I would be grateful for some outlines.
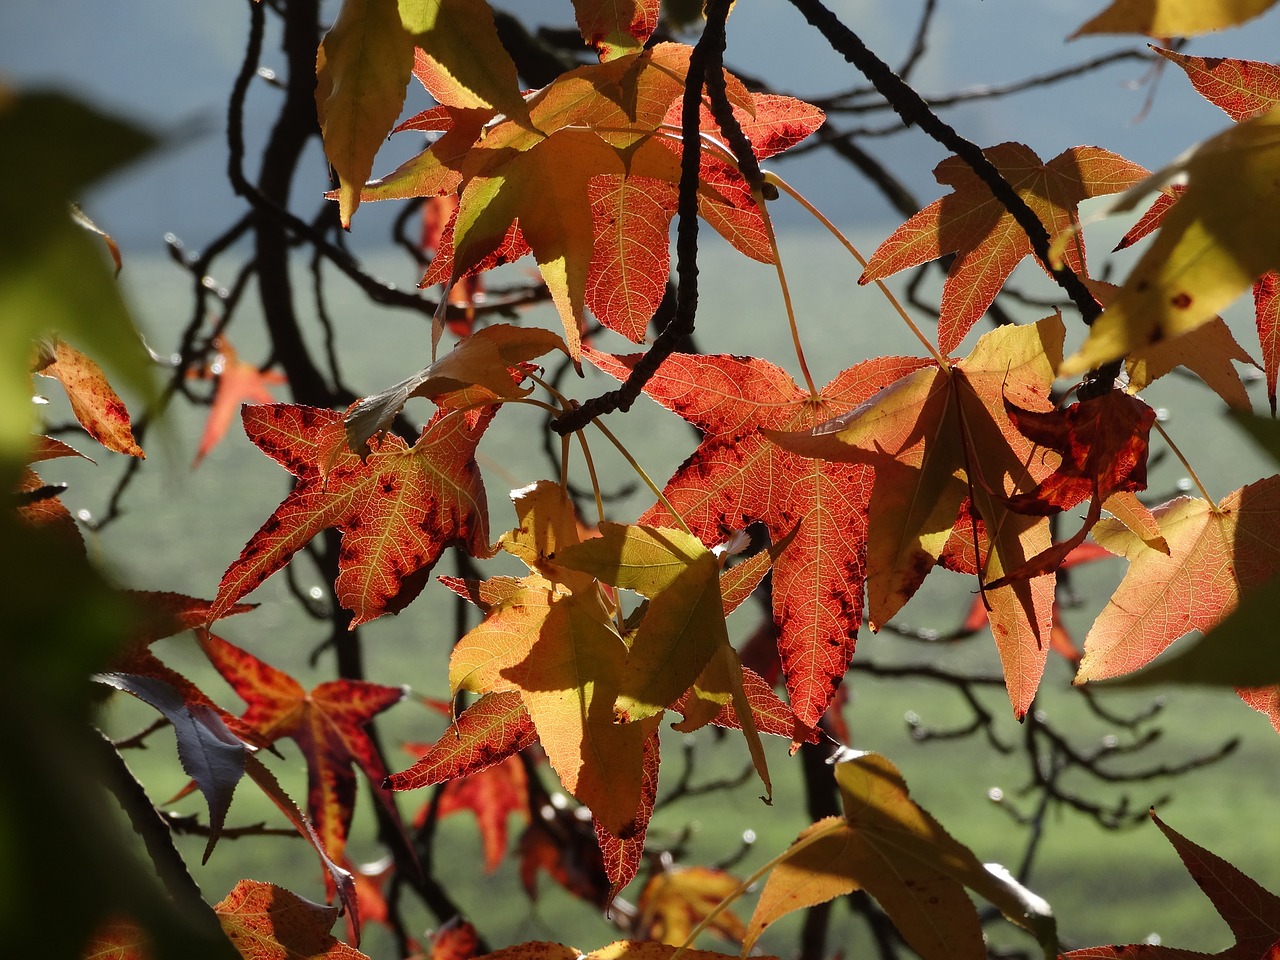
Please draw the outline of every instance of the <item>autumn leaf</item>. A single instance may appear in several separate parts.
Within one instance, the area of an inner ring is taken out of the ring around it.
[[[496,324],[461,339],[447,354],[416,374],[387,389],[356,402],[346,413],[344,423],[349,448],[363,457],[369,456],[369,438],[383,436],[408,399],[415,397],[434,399],[465,388],[478,386],[499,398],[510,399],[526,396],[531,390],[521,386],[513,379],[512,370],[555,349],[565,350],[564,342],[558,335],[543,329]]]
[[[683,949],[675,946],[648,941],[630,940],[621,940],[585,954],[575,948],[548,942],[530,942],[502,949],[487,955],[487,960],[676,960],[681,957],[691,960],[729,960],[727,955],[705,950]],[[778,958],[765,955],[760,960],[778,960]]]
[[[365,728],[376,715],[399,702],[408,693],[405,687],[391,687],[353,680],[326,681],[307,692],[291,677],[222,639],[207,634],[200,639],[202,650],[247,706],[241,720],[257,730],[268,744],[285,737],[295,740],[306,761],[308,776],[308,810],[329,855],[336,860],[342,857],[354,809],[357,784],[353,766],[361,767],[394,823],[400,819],[390,792],[381,787],[388,773]]]
[[[1153,51],[1183,69],[1194,87],[1205,99],[1218,106],[1237,122],[1263,114],[1280,101],[1280,66],[1264,62],[1227,58],[1209,58],[1193,56],[1154,46]]]
[[[516,117],[523,116],[525,105],[519,89],[516,67],[499,38],[491,7],[482,0],[398,0],[401,21],[418,48],[416,74],[440,104],[451,107],[488,109]]]
[[[774,616],[790,702],[802,723],[815,727],[847,669],[861,619],[865,575],[866,505],[870,492],[870,471],[865,467],[804,459],[771,444],[761,430],[800,431],[842,413],[869,399],[882,386],[929,363],[923,360],[899,358],[865,362],[843,372],[813,398],[779,368],[759,359],[673,354],[647,383],[647,394],[703,431],[700,446],[664,487],[664,495],[696,536],[714,543],[724,530],[743,529],[755,521],[764,522],[775,544],[795,530],[795,541],[775,561],[773,572]],[[613,378],[624,379],[641,355],[618,357],[587,350],[585,357]],[[670,525],[675,519],[657,504],[639,518],[639,523]]]
[[[628,54],[639,52],[656,27],[659,10],[659,0],[619,0],[603,3],[598,0],[575,0],[574,5],[577,23],[584,41],[598,53],[603,62]]]
[[[529,816],[528,786],[524,768],[518,757],[510,756],[501,762],[480,772],[448,782],[438,797],[437,815],[442,818],[457,812],[470,812],[475,816],[481,837],[485,870],[490,874],[497,869],[505,855],[508,844],[508,819],[513,813],[527,821]]]
[[[1237,25],[1259,15],[1273,5],[1277,0],[1113,0],[1110,6],[1084,24],[1072,35],[1071,39],[1087,34],[1124,33],[1140,33],[1156,38],[1192,36]]]
[[[343,416],[330,410],[287,404],[245,406],[242,416],[250,439],[298,478],[298,483],[225,572],[211,616],[215,618],[286,564],[295,553],[328,526],[340,529],[343,538],[335,587],[339,601],[354,613],[352,627],[382,614],[398,612],[419,594],[434,563],[448,544],[461,541],[474,556],[490,556],[484,488],[473,453],[493,414],[492,407],[451,414],[437,413],[411,448],[398,436],[389,436],[365,461],[348,449]]]
[[[109,450],[144,459],[145,455],[134,439],[128,410],[96,362],[61,340],[56,338],[39,343],[34,368],[40,375],[56,379],[64,386],[75,417],[92,437]]]
[[[486,693],[458,716],[453,725],[435,744],[421,749],[418,760],[408,769],[388,776],[384,785],[393,790],[409,790],[476,774],[504,760],[535,741],[535,728],[519,694],[515,692]]]
[[[1265,272],[1280,267],[1280,240],[1270,228],[1280,210],[1280,193],[1271,174],[1280,157],[1280,109],[1279,105],[1204,142],[1161,171],[1122,194],[1112,209],[1123,212],[1177,174],[1186,174],[1186,191],[1165,216],[1159,233],[1127,277],[1118,293],[1091,328],[1083,347],[1063,364],[1060,374],[1071,377],[1150,344],[1191,331],[1211,319]]]
[[[213,340],[216,356],[207,373],[217,380],[211,407],[192,466],[197,467],[203,459],[223,438],[232,420],[243,403],[271,403],[274,399],[267,386],[286,383],[286,378],[278,371],[263,369],[240,359],[238,353],[223,334]]]
[[[1280,478],[1270,477],[1235,491],[1216,504],[1204,499],[1179,498],[1152,510],[1170,550],[1167,555],[1152,547],[1116,520],[1102,520],[1093,530],[1094,539],[1106,549],[1129,560],[1129,570],[1086,636],[1085,654],[1076,677],[1077,683],[1119,676],[1144,666],[1180,637],[1193,630],[1207,631],[1236,607],[1241,591],[1256,587],[1280,571]]]
[[[319,46],[316,67],[316,107],[326,157],[338,176],[340,220],[347,228],[360,199],[360,190],[370,178],[374,156],[399,117],[413,65],[414,39],[402,24],[397,0],[344,0],[338,15]]]
[[[868,506],[867,550],[869,622],[874,630],[886,623],[917,590],[955,532],[971,542],[974,523],[961,508],[970,497],[989,546],[973,567],[983,582],[996,582],[1051,546],[1047,521],[1009,511],[1008,497],[1032,489],[1049,466],[1007,418],[1006,401],[1024,409],[1045,410],[1064,333],[1061,318],[1053,316],[1034,325],[1001,327],[982,336],[968,357],[945,368],[930,364],[898,379],[857,408],[806,433],[768,433],[773,442],[803,456],[870,466],[875,474]],[[1051,623],[1053,577],[1045,576],[1029,581],[1012,582],[984,592],[1015,715],[1021,717],[1029,706],[1043,672]]]
[[[430,954],[428,960],[467,960],[479,954],[480,938],[474,925],[456,915],[432,933]]]
[[[1232,946],[1215,954],[1193,952],[1159,944],[1107,945],[1074,950],[1063,954],[1063,960],[1177,960],[1191,956],[1224,960],[1252,960],[1274,956],[1276,943],[1280,941],[1280,898],[1264,888],[1233,865],[1187,839],[1164,823],[1151,809],[1151,818],[1174,846],[1190,875],[1229,927],[1236,940]]]
[[[985,958],[986,948],[977,911],[966,892],[966,887],[992,902],[1012,921],[1030,930],[1046,949],[1046,956],[1056,949],[1055,923],[1046,903],[999,871],[982,865],[968,848],[953,839],[933,817],[911,800],[905,782],[896,767],[881,755],[845,751],[834,769],[843,804],[843,816],[824,818],[803,831],[769,876],[750,921],[743,944],[744,953],[750,950],[766,927],[788,913],[861,889],[875,898],[911,948],[925,958]]]
[[[338,914],[337,908],[309,902],[274,884],[242,879],[214,909],[223,930],[245,960],[366,960],[365,955],[333,937],[329,932]]]
[[[922,209],[886,239],[872,255],[858,283],[863,284],[956,253],[944,284],[940,307],[938,344],[943,353],[951,353],[985,312],[1014,268],[1033,252],[1029,238],[1010,213],[964,161],[954,155],[942,161],[933,171],[939,183],[954,188],[952,193]],[[1025,144],[1003,143],[982,151],[1035,214],[1051,237],[1078,229],[1078,204],[1084,199],[1123,191],[1147,175],[1147,170],[1111,152],[1092,146],[1073,147],[1044,164]],[[1080,276],[1085,274],[1083,240],[1076,234],[1064,254],[1065,263]]]
[[[737,891],[740,881],[724,870],[707,867],[672,867],[654,873],[642,889],[636,904],[639,915],[634,930],[646,939],[678,946],[688,939],[694,927],[705,918],[727,897]],[[746,934],[746,925],[730,909],[718,914],[707,929],[732,943],[741,943]]]

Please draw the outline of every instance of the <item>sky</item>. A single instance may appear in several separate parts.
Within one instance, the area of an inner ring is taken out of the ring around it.
[[[238,67],[248,23],[246,0],[8,0],[0,14],[0,78],[16,86],[53,86],[75,92],[105,108],[131,117],[160,132],[166,144],[152,159],[84,198],[90,212],[123,243],[159,250],[162,235],[170,230],[196,244],[215,235],[229,220],[223,130],[226,92]],[[1026,143],[1047,159],[1069,146],[1088,143],[1114,150],[1150,168],[1162,166],[1187,147],[1227,125],[1226,117],[1197,97],[1179,71],[1128,61],[1096,72],[1081,82],[947,111],[943,116],[963,134],[984,146],[1015,139]],[[940,0],[930,46],[912,80],[925,95],[1013,81],[1117,50],[1143,48],[1140,38],[1092,37],[1065,39],[1103,4],[1054,0]],[[727,63],[798,96],[827,94],[857,85],[858,79],[786,3],[767,0],[738,6],[730,20]],[[893,211],[838,161],[818,156],[778,166],[780,172],[808,192],[835,220],[892,226]],[[895,65],[906,51],[924,0],[837,0],[832,7],[883,58]],[[941,195],[929,172],[946,152],[914,130],[866,144],[905,179],[923,203]],[[1186,53],[1272,58],[1280,32],[1280,13],[1274,10],[1250,27],[1194,40]],[[271,118],[277,94],[260,82],[250,96],[247,119],[251,158]],[[505,0],[511,10],[542,14],[567,26],[573,16],[568,0]],[[324,160],[316,149],[297,188],[318,198],[324,186]],[[394,137],[375,166],[375,173],[389,171],[420,144]],[[386,238],[384,223],[394,210],[359,214],[365,235]],[[893,120],[887,112],[843,120],[847,124],[885,125]],[[268,37],[263,64],[279,63],[278,42]],[[421,109],[427,102],[416,89],[407,110]]]

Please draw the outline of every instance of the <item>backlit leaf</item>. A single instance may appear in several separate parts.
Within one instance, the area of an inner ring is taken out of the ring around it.
[[[329,931],[338,914],[336,908],[309,902],[274,884],[242,879],[214,909],[224,931],[245,960],[366,960],[365,955],[333,937]]]
[[[320,44],[316,67],[316,105],[326,157],[339,177],[339,206],[342,225],[347,228],[361,197],[360,190],[370,178],[374,156],[390,132],[401,111],[413,65],[414,40],[402,24],[396,0],[344,0],[338,15]]]
[[[1081,26],[1073,36],[1102,33],[1140,33],[1156,38],[1194,35],[1234,26],[1257,16],[1272,6],[1277,0],[1113,0],[1110,6]]]
[[[1271,477],[1235,491],[1216,504],[1202,499],[1178,498],[1153,510],[1170,551],[1168,555],[1150,547],[1116,520],[1102,520],[1093,530],[1094,539],[1103,547],[1128,559],[1130,569],[1085,638],[1085,655],[1076,678],[1077,682],[1113,677],[1141,668],[1181,636],[1193,630],[1208,631],[1236,606],[1241,590],[1260,585],[1280,571],[1280,478]]]
[[[418,76],[439,103],[450,107],[491,109],[513,116],[523,115],[525,105],[520,93],[515,65],[499,39],[491,8],[482,0],[398,0],[400,19],[420,50]]]
[[[267,743],[286,737],[295,741],[306,761],[308,776],[308,810],[330,856],[341,860],[353,814],[357,784],[354,767],[359,765],[394,822],[399,822],[394,801],[382,785],[388,774],[365,728],[376,715],[403,700],[407,689],[351,680],[326,681],[307,693],[293,678],[234,645],[208,634],[201,638],[201,647],[214,665],[247,705],[241,720],[256,729]]]
[[[216,387],[211,407],[192,466],[196,467],[211,450],[220,442],[243,403],[271,403],[274,399],[267,386],[286,383],[284,375],[278,371],[261,369],[254,365],[240,359],[237,352],[225,336],[219,335],[214,341],[216,357],[207,374],[216,378]]]
[[[598,53],[602,61],[611,60],[628,53],[638,52],[657,26],[659,7],[659,0],[575,0],[574,4],[577,22],[583,40]]]
[[[870,470],[862,466],[807,460],[771,444],[761,430],[799,431],[844,412],[871,397],[882,386],[928,362],[905,358],[868,361],[841,373],[814,399],[782,370],[759,359],[675,354],[665,361],[644,391],[703,432],[701,445],[666,484],[664,494],[692,531],[707,542],[715,542],[725,529],[743,529],[756,520],[764,522],[775,544],[794,532],[795,540],[775,561],[773,569],[774,621],[781,631],[779,645],[791,703],[802,723],[815,727],[848,667],[862,615],[866,541],[866,505],[870,492]],[[624,379],[640,355],[617,357],[588,350],[584,353],[593,364],[616,378]],[[673,518],[658,504],[639,517],[641,523],[671,525]]]
[[[1280,107],[1241,123],[1202,143],[1168,167],[1124,193],[1113,209],[1125,210],[1176,174],[1186,173],[1186,191],[1165,216],[1158,235],[1125,280],[1121,290],[1094,324],[1081,350],[1063,364],[1061,375],[1076,375],[1145,346],[1187,332],[1209,321],[1265,272],[1280,267],[1280,237],[1270,228],[1280,214],[1280,190],[1272,173],[1280,158]]]
[[[56,379],[63,385],[75,416],[88,433],[107,449],[145,460],[145,455],[133,437],[131,420],[127,409],[96,362],[61,340],[56,339],[40,343],[35,369],[41,375]]]
[[[655,873],[644,886],[635,905],[640,914],[635,929],[647,939],[678,946],[687,940],[693,928],[700,922],[725,898],[735,892],[740,882],[737,878],[721,869],[705,867],[673,867]],[[746,935],[746,925],[730,909],[719,913],[707,930],[733,943],[740,943]]]
[[[474,458],[475,447],[492,417],[492,408],[435,416],[412,447],[396,436],[389,436],[365,461],[348,449],[342,414],[323,409],[287,404],[244,407],[243,417],[249,438],[298,478],[298,483],[224,574],[211,617],[215,618],[281,568],[321,530],[336,526],[344,535],[335,590],[341,604],[354,612],[353,626],[385,613],[398,612],[419,594],[434,563],[448,544],[461,541],[474,556],[490,556],[484,488]]]
[[[1230,863],[1188,840],[1157,817],[1153,809],[1150,816],[1174,847],[1191,877],[1214,906],[1235,937],[1235,944],[1213,955],[1150,943],[1090,947],[1063,953],[1063,960],[1178,960],[1189,957],[1219,960],[1250,960],[1273,957],[1276,943],[1280,941],[1280,898],[1261,886]]]
[[[938,340],[941,351],[951,353],[988,308],[1016,265],[1033,252],[1029,238],[1013,217],[965,162],[954,156],[943,160],[933,171],[939,183],[953,188],[953,192],[929,205],[901,226],[873,253],[859,283],[866,283],[956,253],[943,287]],[[1003,143],[982,151],[1040,219],[1050,237],[1078,228],[1078,205],[1083,199],[1120,192],[1143,178],[1147,170],[1109,151],[1089,146],[1073,147],[1044,164],[1032,150],[1019,143]],[[1065,262],[1079,274],[1085,274],[1083,240],[1077,233],[1064,253]]]

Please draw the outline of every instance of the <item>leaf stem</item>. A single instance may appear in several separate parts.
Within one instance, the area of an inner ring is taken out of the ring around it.
[[[1217,502],[1209,493],[1185,456],[1160,424],[1159,419],[1155,419],[1154,424],[1155,428],[1172,451],[1187,471],[1190,477],[1205,499],[1211,505],[1212,513],[1220,513]]]
[[[764,171],[764,177],[766,182],[787,193],[828,229],[862,267],[867,268],[867,261],[853,244],[821,211],[796,189],[772,171]],[[904,322],[943,370],[950,370],[950,363],[940,352],[930,339],[923,334],[902,305],[883,282],[877,279],[875,284]]]
[[[849,823],[842,817],[833,817],[820,829],[796,841],[785,850],[768,861],[749,876],[724,898],[693,928],[688,936],[668,960],[678,960],[704,930],[708,928],[718,915],[728,908],[771,870],[815,843],[847,827]]]
[[[752,196],[760,212],[772,253],[784,303],[797,360],[811,398],[818,399],[819,395],[805,358],[782,258],[770,215],[767,209],[765,199],[760,189],[752,186]]]
[[[589,421],[595,425],[614,446],[632,468],[641,480],[654,494],[659,503],[670,513],[685,533],[694,536],[684,520],[626,447],[597,417]],[[529,378],[545,389],[562,405],[563,410],[557,410],[554,406],[526,398],[523,402],[534,403],[556,414],[574,409],[574,404],[551,385],[535,374],[531,374]],[[601,518],[604,519],[604,508],[592,460],[586,445],[585,438],[581,439],[583,451],[597,500],[597,508]],[[581,437],[582,430],[576,431]]]

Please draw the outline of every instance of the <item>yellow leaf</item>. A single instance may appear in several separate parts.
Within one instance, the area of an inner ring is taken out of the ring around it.
[[[360,193],[371,174],[374,156],[391,130],[400,113],[413,66],[413,39],[402,24],[396,0],[344,0],[336,20],[322,41],[317,56],[316,106],[326,155],[339,178],[340,219],[345,228],[360,201]]]
[[[1280,216],[1280,181],[1274,173],[1280,166],[1280,110],[1280,105],[1253,119],[1245,121],[1204,142],[1165,169],[1120,196],[1114,211],[1131,210],[1137,201],[1181,173],[1187,176],[1186,192],[1169,211],[1154,242],[1134,268],[1117,295],[1091,328],[1082,349],[1063,364],[1059,375],[1074,376],[1139,349],[1193,330],[1208,322],[1266,271],[1280,268],[1280,232],[1274,228]]]
[[[443,105],[464,108],[491,108],[512,116],[523,115],[526,107],[520,93],[516,68],[498,36],[491,8],[484,0],[398,0],[399,16],[404,28],[429,60],[432,68],[431,94]]]
[[[1272,6],[1277,0],[1115,0],[1111,5],[1079,28],[1072,38],[1085,34],[1114,33],[1140,33],[1156,38],[1185,37],[1235,26],[1257,16]]]

